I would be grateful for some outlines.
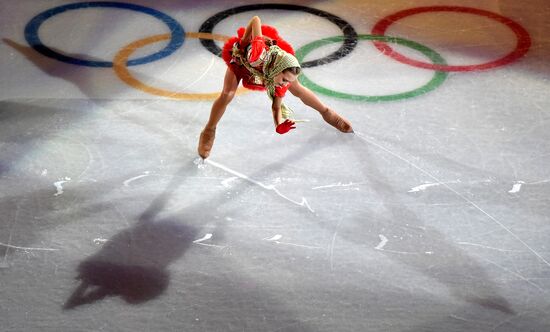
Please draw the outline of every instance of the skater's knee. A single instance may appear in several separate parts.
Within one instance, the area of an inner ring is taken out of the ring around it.
[[[235,95],[235,92],[233,91],[223,91],[218,98],[219,101],[225,104],[229,104],[231,102]]]
[[[261,20],[259,16],[256,16],[252,17],[252,18],[250,22],[253,23],[257,24],[261,24]]]

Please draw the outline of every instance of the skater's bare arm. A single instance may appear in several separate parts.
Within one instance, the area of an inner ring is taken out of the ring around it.
[[[254,16],[250,21],[245,31],[244,35],[242,39],[244,45],[246,45],[250,43],[252,39],[253,39],[257,36],[262,36],[261,27],[261,21],[259,17],[258,16]]]
[[[282,102],[282,98],[280,97],[275,96],[273,99],[272,105],[272,109],[274,122],[276,127],[283,122],[281,107]]]
[[[321,100],[309,89],[300,84],[300,83],[297,79],[289,86],[289,90],[293,95],[297,97],[306,105],[313,108],[319,112],[324,112],[327,110],[327,106],[321,102]]]

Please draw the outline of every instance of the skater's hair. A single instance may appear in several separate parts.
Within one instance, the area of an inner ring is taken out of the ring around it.
[[[301,73],[301,68],[299,67],[290,67],[283,70],[283,73],[287,72],[291,72],[293,74],[297,76]]]

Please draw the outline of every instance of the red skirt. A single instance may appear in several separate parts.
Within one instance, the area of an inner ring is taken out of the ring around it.
[[[264,85],[255,84],[251,78],[251,74],[246,67],[237,63],[231,63],[233,46],[236,42],[240,41],[244,34],[246,28],[242,27],[237,30],[238,35],[231,38],[225,43],[222,52],[222,57],[226,64],[237,77],[238,81],[242,81],[244,87],[253,90],[265,91],[266,89]],[[295,54],[294,50],[291,45],[280,37],[277,31],[274,27],[267,25],[261,25],[262,35],[263,35],[272,39],[274,44],[280,47],[280,48],[293,55]],[[288,86],[283,88],[277,88],[276,95],[282,97],[288,88]],[[244,50],[249,45],[241,45],[241,49]]]

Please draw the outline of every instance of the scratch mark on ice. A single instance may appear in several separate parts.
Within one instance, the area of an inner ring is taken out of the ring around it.
[[[347,187],[355,185],[353,182],[351,182],[347,184],[343,184],[340,182],[336,183],[338,184],[324,185],[326,186],[320,186],[312,188],[312,190],[324,189],[338,187]]]
[[[477,323],[477,322],[470,320],[464,318],[453,314],[451,314],[450,317],[455,319],[467,322],[472,322]]]
[[[130,183],[141,178],[142,178],[146,177],[150,175],[150,173],[149,171],[145,171],[144,174],[131,178],[123,182],[124,186],[129,186]]]
[[[335,270],[334,269],[334,251],[336,240],[338,234],[338,230],[341,224],[342,224],[342,220],[340,220],[337,226],[333,235],[331,243],[329,249],[329,258],[331,271]]]
[[[93,243],[97,245],[106,243],[107,241],[108,243],[108,240],[103,238],[97,238],[93,240]]]
[[[198,243],[208,240],[212,238],[213,234],[209,233],[208,233],[203,237],[192,242],[194,243]]]
[[[458,244],[462,245],[466,245],[480,247],[482,248],[494,250],[504,252],[523,252],[519,250],[503,249],[487,246],[479,244],[472,243],[466,242],[458,242]]]
[[[540,286],[526,278],[520,274],[513,271],[488,259],[484,258],[482,258],[486,261],[509,273],[513,275],[531,285],[541,291],[545,293],[548,291],[544,289],[540,287]]]
[[[54,187],[55,186],[57,191],[54,195],[54,196],[58,196],[64,193],[63,188],[63,184],[68,182],[72,180],[70,179],[72,178],[66,177],[65,178],[61,180],[54,183]]]
[[[410,193],[412,192],[416,192],[425,191],[427,188],[435,186],[439,186],[444,184],[455,183],[459,183],[460,181],[458,180],[456,181],[446,182],[428,183],[411,188],[408,192]]]
[[[193,243],[204,246],[211,247],[220,248],[224,249],[227,247],[217,245],[202,243],[203,242],[209,240],[213,237],[213,234],[211,233],[207,233],[206,235],[201,238],[194,241],[193,242]]]
[[[507,192],[512,193],[516,193],[520,191],[523,184],[525,184],[525,182],[523,181],[517,181],[513,186],[513,188]]]
[[[209,72],[215,63],[216,62],[214,58],[212,58],[210,62],[210,63],[206,69],[197,79],[186,86],[182,88],[180,88],[181,91],[185,91],[192,87],[201,80],[202,80],[205,75]],[[176,94],[177,92],[173,93]]]
[[[380,250],[382,250],[384,246],[385,246],[388,241],[388,240],[384,235],[380,234],[379,233],[379,237],[381,241],[375,248],[375,249]]]
[[[420,185],[412,188],[407,192],[417,192],[424,191],[429,187],[442,185],[439,183],[429,183],[427,184]]]
[[[28,251],[57,251],[60,249],[50,248],[42,248],[28,247],[24,247],[12,245],[8,244],[0,243],[0,246],[7,247],[7,248],[23,250]]]
[[[238,179],[238,177],[232,177],[228,178],[222,181],[221,183],[225,188],[229,188],[230,186],[230,184],[229,183],[234,181]]]
[[[414,254],[418,254],[420,253],[410,252],[396,251],[392,250],[388,250],[384,249],[384,248],[388,241],[387,237],[381,234],[379,234],[379,237],[381,241],[374,249],[377,250],[391,253],[402,254],[408,254],[406,255]],[[428,251],[424,253],[427,255],[431,255],[434,253],[430,251]]]
[[[373,140],[362,134],[358,132],[355,132],[356,136],[362,140],[381,149],[413,167],[431,178],[438,183],[440,183],[456,195],[468,203],[487,217],[513,237],[525,247],[534,255],[540,259],[543,263],[550,267],[550,263],[540,254],[527,243],[524,241],[515,233],[507,227],[501,222],[493,216],[487,212],[474,202],[469,199],[464,195],[454,189],[450,186],[443,182],[427,171],[414,163],[383,146],[377,143]]]
[[[264,238],[263,240],[276,243],[277,244],[279,244],[293,246],[311,249],[321,249],[321,247],[314,246],[310,246],[297,244],[286,242],[282,242],[278,240],[282,239],[282,235],[278,234],[270,238]]]
[[[303,196],[301,202],[299,202],[289,198],[272,185],[266,185],[258,181],[252,179],[246,175],[233,170],[223,165],[213,161],[207,158],[204,162],[223,170],[249,182],[259,186],[267,190],[271,190],[275,192],[279,196],[288,201],[294,204],[307,208],[310,212],[314,213],[314,211],[306,200]]]
[[[271,241],[277,241],[281,239],[282,237],[283,236],[278,234],[270,238],[265,238],[262,240]]]

